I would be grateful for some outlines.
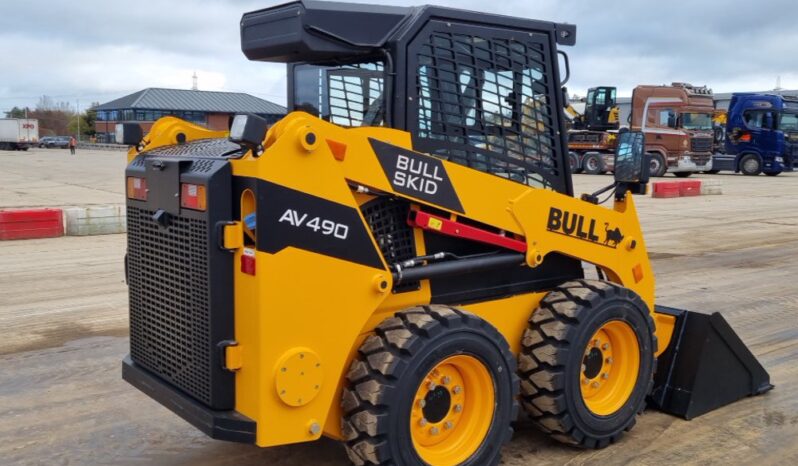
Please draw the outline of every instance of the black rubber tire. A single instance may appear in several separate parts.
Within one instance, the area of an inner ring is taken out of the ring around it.
[[[571,173],[576,174],[581,173],[583,170],[582,166],[579,163],[579,159],[578,155],[570,151],[568,155]]]
[[[665,159],[660,153],[656,152],[648,153],[649,157],[649,163],[650,177],[660,177],[664,176],[667,171],[667,164]]]
[[[679,178],[686,178],[691,176],[692,174],[692,172],[674,172],[673,175]]]
[[[705,171],[702,173],[709,174],[716,174],[720,172],[720,170],[707,170],[709,171]]]
[[[496,405],[492,423],[482,444],[463,465],[494,465],[499,463],[501,446],[510,440],[513,431],[510,423],[515,421],[519,407],[517,399],[519,385],[514,358],[505,339],[492,325],[475,315],[447,306],[423,306],[400,312],[382,322],[360,347],[347,375],[348,384],[342,392],[342,432],[345,438],[347,455],[355,465],[416,465],[424,463],[414,449],[409,429],[410,410],[419,383],[439,361],[456,354],[469,354],[481,360],[494,379]]]
[[[783,172],[780,171],[778,172],[765,172],[765,175],[770,176],[777,176]]]
[[[564,443],[585,448],[603,448],[616,441],[635,424],[637,415],[644,409],[646,397],[651,391],[656,364],[654,356],[657,346],[653,320],[645,304],[637,294],[628,289],[605,281],[578,280],[565,283],[548,293],[530,318],[528,328],[524,333],[518,365],[521,377],[522,405],[536,424],[553,438]],[[586,406],[581,395],[580,378],[585,348],[597,329],[610,320],[621,320],[629,324],[637,335],[640,352],[640,365],[636,382],[628,401],[615,413],[605,416],[594,415]]]
[[[603,160],[600,154],[593,153],[589,153],[584,156],[582,165],[584,173],[593,175],[598,174],[602,174],[606,172],[606,168]]]
[[[744,175],[751,176],[755,176],[759,175],[762,171],[762,164],[760,159],[758,155],[754,154],[746,154],[740,159],[739,166],[740,170]],[[753,164],[753,161],[757,161],[755,166],[747,167],[749,163]]]

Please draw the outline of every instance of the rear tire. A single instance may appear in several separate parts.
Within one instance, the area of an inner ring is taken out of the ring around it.
[[[777,176],[782,173],[781,172],[781,171],[777,172],[766,172],[765,174],[768,176]]]
[[[674,175],[679,178],[686,178],[691,176],[692,174],[692,172],[674,172]]]
[[[342,429],[349,458],[355,465],[401,465],[434,464],[494,465],[499,463],[501,446],[510,440],[512,433],[510,423],[514,421],[518,410],[518,381],[514,359],[503,336],[487,322],[469,313],[446,306],[423,306],[400,312],[381,323],[362,345],[347,374],[348,385],[342,393]]]
[[[594,153],[589,153],[585,155],[582,163],[584,172],[587,174],[592,174],[592,175],[605,173],[606,169],[604,165],[604,162],[600,154]]]
[[[644,409],[646,397],[652,388],[655,365],[656,340],[653,321],[644,302],[633,291],[608,282],[591,280],[579,280],[566,283],[549,292],[532,315],[523,337],[519,363],[521,378],[522,405],[541,429],[563,443],[586,448],[602,448],[616,441],[635,424],[637,415]]]
[[[707,170],[709,171],[705,171],[702,173],[709,174],[716,174],[720,172],[720,170]]]
[[[762,170],[762,165],[760,159],[757,155],[753,154],[746,154],[740,161],[740,170],[744,175],[751,176],[756,176],[760,174]]]
[[[667,166],[665,158],[658,152],[649,153],[650,177],[660,177],[664,176],[667,171]]]

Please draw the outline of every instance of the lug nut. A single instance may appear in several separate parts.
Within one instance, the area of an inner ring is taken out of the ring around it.
[[[462,405],[458,404],[455,404],[453,410],[454,408],[454,412],[459,413],[462,411]]]
[[[448,421],[444,423],[444,428],[448,430],[453,428],[453,423],[450,421]]]
[[[420,426],[426,426],[428,421],[424,418],[422,418],[419,422]]]
[[[594,339],[593,342],[593,346],[599,346],[600,341],[598,340],[600,339]]]
[[[599,387],[599,383],[597,382],[593,382],[590,387],[597,388]]]
[[[450,377],[449,376],[445,376],[442,378],[442,382],[444,385],[448,385],[451,381]]]
[[[608,374],[606,373],[602,373],[601,378],[605,380],[608,379]]]
[[[586,366],[587,365],[583,364],[581,366],[581,372],[585,372],[586,370]]]
[[[582,380],[582,384],[587,385],[589,382],[590,381],[586,378],[583,378]]]
[[[456,386],[453,388],[453,392],[456,394],[459,394],[461,391],[462,390],[460,386]]]
[[[609,344],[608,343],[604,343],[601,348],[604,350],[607,350],[609,348]]]
[[[418,403],[419,407],[423,409],[426,405],[426,401],[424,399],[420,399]]]
[[[435,382],[429,382],[428,386],[428,390],[432,391],[433,390],[437,387],[436,386]]]
[[[607,359],[606,357],[606,363],[608,364],[612,364],[613,360],[613,358],[612,357],[608,357]]]
[[[439,433],[439,429],[436,427],[432,427],[430,430],[430,434],[433,435],[438,435]]]

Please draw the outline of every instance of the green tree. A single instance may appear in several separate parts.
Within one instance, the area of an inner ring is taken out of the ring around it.
[[[96,134],[94,123],[96,119],[96,111],[90,109],[79,116],[79,120],[77,115],[73,114],[70,118],[67,127],[68,134],[73,135],[77,134],[78,130],[78,121],[80,122],[80,134],[83,136],[92,136]]]
[[[27,107],[25,108],[20,108],[16,106],[15,106],[9,111],[5,112],[6,116],[6,118],[13,118],[18,119],[27,117],[26,116],[26,114],[29,109]]]

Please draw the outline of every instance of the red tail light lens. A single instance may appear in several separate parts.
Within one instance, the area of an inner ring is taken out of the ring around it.
[[[145,178],[133,177],[127,177],[127,198],[143,201],[147,201],[147,184]]]
[[[181,207],[195,210],[206,211],[206,193],[205,186],[196,184],[182,183],[181,186]]]

